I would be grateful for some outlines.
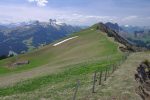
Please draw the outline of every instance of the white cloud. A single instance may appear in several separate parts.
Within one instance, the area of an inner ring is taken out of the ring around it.
[[[50,8],[44,8],[34,7],[28,6],[30,7],[22,6],[0,6],[0,23],[3,22],[18,22],[34,20],[44,21],[48,21],[51,17],[51,19],[55,19],[59,21],[60,22],[64,22],[68,24],[77,25],[91,25],[103,21],[101,22],[114,21],[116,20],[116,17],[108,16],[99,16],[89,15],[77,13],[77,11],[75,10],[66,10]]]
[[[124,21],[130,21],[134,20],[138,18],[138,16],[128,16],[122,19]]]
[[[122,25],[149,25],[149,21],[148,17],[132,16],[119,17],[115,16],[109,16],[99,15],[85,14],[79,11],[72,9],[57,9],[49,7],[47,8],[48,7],[40,8],[42,7],[22,6],[21,5],[19,6],[10,5],[8,6],[0,5],[0,23],[18,22],[34,20],[44,21],[48,21],[51,17],[51,19],[55,19],[59,21],[60,22],[64,22],[68,24],[77,25],[91,25],[100,22],[108,22],[108,21],[116,23],[114,22],[116,22]]]
[[[34,2],[38,5],[37,6],[43,7],[44,5],[45,7],[48,2],[48,0],[27,0],[31,3]]]
[[[98,16],[94,15],[88,15],[75,13],[73,14],[68,15],[70,16],[64,15],[62,15],[58,18],[61,18],[65,20],[65,22],[71,23],[75,23],[82,24],[90,25],[100,22],[108,22],[108,21],[112,22],[116,22],[118,18],[119,17],[113,16],[106,16],[98,15],[100,16],[96,15]]]
[[[132,25],[135,26],[133,25],[140,26],[149,26],[150,24],[149,25],[149,21],[148,17],[143,16],[139,16],[131,15],[132,16],[128,16],[121,18],[123,19],[119,18],[117,22],[119,22],[119,24],[126,25]]]
[[[51,8],[51,9],[42,8],[36,7],[30,7],[30,6],[28,7],[24,6],[26,7],[22,6],[0,6],[0,23],[3,22],[20,22],[24,21],[37,20],[44,21],[48,21],[48,19],[53,18],[53,19],[56,18],[57,20],[57,15],[60,14],[64,13],[63,11],[59,11]]]

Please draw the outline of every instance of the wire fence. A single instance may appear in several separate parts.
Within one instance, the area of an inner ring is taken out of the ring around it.
[[[92,86],[91,93],[96,93],[96,87],[97,85],[95,84],[102,85],[106,80],[107,82],[107,80],[109,77],[110,76],[118,69],[120,65],[121,65],[125,62],[128,57],[130,53],[128,53],[130,52],[126,53],[122,56],[121,60],[114,64],[112,64],[109,62],[111,59],[110,60],[108,56],[107,60],[108,58],[108,63],[109,63],[107,67],[106,67],[102,70],[95,70],[93,74],[91,88]],[[77,100],[77,93],[80,86],[80,80],[77,80],[77,84],[73,95],[73,99],[71,100]]]

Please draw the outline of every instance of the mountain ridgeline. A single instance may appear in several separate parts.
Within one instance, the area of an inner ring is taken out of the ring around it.
[[[81,30],[81,27],[68,25],[64,23],[57,23],[57,21],[55,20],[50,19],[49,22],[43,22],[35,21],[28,23],[21,23],[18,25],[14,24],[4,25],[6,26],[2,25],[0,27],[0,46],[1,50],[0,52],[0,56],[3,55],[9,55],[10,53],[14,53],[14,52],[18,54],[26,52],[38,47],[46,45],[53,42],[57,40],[65,37],[75,32],[77,32]]]
[[[138,47],[144,47],[150,49],[150,38],[149,40],[150,36],[150,27],[146,26],[148,27],[144,26],[143,27],[141,26],[129,26],[131,25],[120,26],[116,23],[107,22],[106,24],[105,22],[105,25],[113,30],[123,37],[127,40],[133,43]]]
[[[108,26],[108,24],[99,23],[98,25],[97,23],[97,29],[102,31],[106,33],[108,33],[106,34],[110,37],[113,37],[116,41],[124,45],[126,47],[121,47],[119,48],[123,51],[129,51],[133,52],[140,51],[144,51],[148,49],[149,48],[143,47],[137,46],[137,45],[131,42],[125,38],[120,35],[119,30],[121,30],[117,27]]]

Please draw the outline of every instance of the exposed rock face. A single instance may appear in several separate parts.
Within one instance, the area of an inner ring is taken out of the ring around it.
[[[136,92],[142,99],[143,100],[150,100],[150,64],[147,60],[146,62],[141,63],[139,67],[137,69],[137,73],[135,75],[135,79],[137,82],[138,83],[138,87],[136,88]]]
[[[115,30],[116,32],[120,32],[118,31],[122,30],[120,26],[116,23],[115,23],[108,22],[104,24],[111,29]]]
[[[121,47],[121,50],[124,51],[130,51],[134,52],[139,51],[144,51],[148,49],[141,47],[134,46],[136,45],[132,43],[127,40],[121,36],[114,30],[111,29],[104,24],[103,23],[99,23],[97,26],[97,29],[102,31],[103,32],[108,33],[106,34],[110,37],[114,37],[115,40],[120,43],[124,45],[126,48]]]

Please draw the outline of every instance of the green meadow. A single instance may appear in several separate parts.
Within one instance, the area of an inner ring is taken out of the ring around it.
[[[94,26],[87,29],[67,37],[68,38],[69,37],[78,36],[78,38],[73,39],[59,45],[55,47],[53,45],[54,43],[34,51],[14,57],[3,60],[0,61],[0,76],[2,77],[13,78],[13,75],[18,75],[19,77],[18,77],[16,82],[12,84],[7,84],[7,86],[3,85],[0,88],[0,97],[10,96],[11,98],[12,94],[14,98],[27,100],[28,99],[36,99],[40,97],[42,98],[41,94],[47,98],[53,99],[60,100],[63,98],[67,100],[71,98],[73,90],[75,86],[76,80],[81,80],[81,86],[85,87],[86,86],[88,87],[90,83],[91,79],[91,75],[96,71],[98,72],[105,69],[107,67],[111,67],[112,64],[116,64],[120,61],[121,61],[124,54],[118,50],[118,44],[111,39],[108,38],[105,33],[103,33],[100,31],[96,30],[96,26]],[[28,60],[31,62],[27,65],[26,65],[14,67],[9,66],[9,65],[18,60],[19,61],[24,60]],[[27,71],[31,71],[31,78],[24,80],[20,80],[21,74],[23,78],[27,74],[22,72],[29,72]],[[40,71],[41,68],[46,70],[41,70],[41,72],[39,75],[35,73],[35,69]],[[62,94],[65,93],[66,96],[62,95],[58,93],[60,91],[64,91]],[[50,72],[45,69],[49,67],[50,71]],[[56,44],[58,42],[60,41],[56,41]],[[14,82],[16,78],[15,76],[14,80]],[[27,97],[28,94],[32,94],[28,96]],[[70,92],[64,92],[69,91],[70,89]],[[8,79],[7,82],[9,83]]]

